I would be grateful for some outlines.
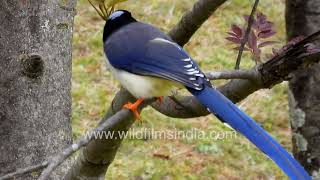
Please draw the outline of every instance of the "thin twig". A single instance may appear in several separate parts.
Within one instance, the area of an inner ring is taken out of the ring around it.
[[[5,175],[1,177],[0,176],[0,180],[13,179],[24,174],[25,174],[39,170],[47,167],[49,162],[45,161],[41,163],[36,165],[20,169],[19,169],[16,171],[12,173]]]
[[[79,138],[76,142],[65,149],[61,152],[54,156],[48,160],[49,162],[48,167],[43,171],[38,180],[44,180],[48,179],[51,173],[62,163],[70,156],[81,148],[87,145],[93,140],[98,137],[94,135],[98,133],[96,132],[109,131],[113,129],[113,128],[129,119],[130,115],[132,115],[131,111],[126,109],[122,109],[109,118],[100,123],[97,127],[92,130],[87,132]],[[151,98],[144,101],[144,103],[139,107],[142,108],[155,101],[156,100],[155,98]]]
[[[62,152],[58,153],[55,157],[50,158],[48,166],[42,173],[38,180],[44,180],[48,179],[51,173],[63,162],[75,152],[79,150],[81,147],[86,146],[89,142],[95,138],[94,133],[95,135],[95,132],[103,131],[107,131],[119,123],[121,123],[121,121],[126,119],[125,117],[130,115],[130,111],[125,109],[122,109],[115,114],[106,121],[102,123],[98,126],[84,135],[79,138],[75,143],[71,145]]]
[[[41,174],[39,178],[39,180],[44,180],[48,179],[51,173],[62,163],[75,152],[79,150],[80,148],[85,146],[96,137],[93,135],[97,132],[102,131],[107,131],[111,129],[118,124],[127,119],[128,118],[125,117],[130,116],[130,111],[126,109],[122,109],[109,118],[92,130],[86,133],[82,136],[73,144],[69,146],[61,152],[50,158],[49,157],[47,161],[45,161],[40,164],[28,167],[6,175],[1,177],[0,176],[0,180],[11,178],[15,176],[25,174],[32,171],[40,169],[45,168]],[[147,103],[149,102],[148,100]]]
[[[211,80],[216,80],[223,79],[227,80],[228,79],[239,79],[256,80],[258,77],[258,72],[257,72],[254,67],[253,69],[245,70],[231,70],[219,71],[209,72],[205,73],[207,78]]]
[[[235,69],[239,69],[242,55],[245,47],[246,42],[247,43],[249,35],[251,31],[251,27],[254,21],[254,17],[259,1],[260,0],[256,0],[253,7],[248,21],[248,25],[243,39],[242,39],[238,55],[236,63]]]

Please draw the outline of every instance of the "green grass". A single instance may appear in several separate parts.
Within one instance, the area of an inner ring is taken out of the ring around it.
[[[107,174],[108,179],[222,179],[282,179],[286,178],[276,165],[239,135],[235,138],[219,140],[207,139],[178,139],[174,140],[154,139],[129,139],[125,140]],[[102,31],[104,23],[85,0],[78,1],[77,14],[75,21],[73,49],[73,76],[72,87],[73,107],[72,122],[74,139],[95,126],[106,111],[115,94],[119,88],[119,84],[115,81],[106,69],[104,55],[102,49]],[[226,34],[232,23],[243,23],[242,16],[250,13],[253,1],[236,0],[228,2],[215,13],[195,34],[185,48],[199,63],[203,70],[214,70],[231,69],[234,65],[237,54],[225,40]],[[287,86],[284,82],[270,90],[262,90],[253,94],[238,105],[260,123],[289,150],[291,150],[290,132],[287,109]],[[167,32],[178,22],[183,13],[191,7],[196,0],[144,0],[136,1],[130,0],[119,7],[130,10],[137,19],[153,24]],[[151,128],[173,132],[180,131],[190,131],[193,127],[206,133],[231,131],[212,116],[190,119],[174,119],[164,116],[149,107],[142,112],[143,124],[136,123],[133,128],[138,129]],[[274,39],[283,43],[285,39],[284,24],[284,2],[280,0],[261,1],[259,8],[276,24],[278,33]],[[249,55],[245,54],[243,58],[242,67],[249,67],[253,65]],[[171,158],[165,159],[153,155],[157,153]],[[215,84],[220,84],[225,81],[219,81]]]

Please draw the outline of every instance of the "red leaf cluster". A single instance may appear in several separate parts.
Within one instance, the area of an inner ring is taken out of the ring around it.
[[[245,51],[249,51],[253,54],[253,59],[257,61],[260,61],[261,52],[261,48],[271,45],[277,42],[273,41],[270,41],[266,40],[266,39],[271,37],[276,34],[276,31],[274,31],[272,22],[267,20],[267,16],[262,13],[257,13],[257,14],[253,21],[252,27],[248,36],[248,40],[245,46]],[[239,50],[240,45],[242,40],[243,40],[246,30],[247,27],[243,26],[243,27],[234,24],[231,26],[231,30],[232,31],[228,32],[229,36],[225,38],[231,42],[238,45],[233,49],[238,50]],[[244,16],[245,21],[249,22],[249,16],[245,15],[247,16]]]

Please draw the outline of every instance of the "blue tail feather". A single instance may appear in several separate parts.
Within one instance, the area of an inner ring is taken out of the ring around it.
[[[247,138],[276,163],[287,175],[290,179],[295,180],[311,180],[311,178],[301,165],[274,139],[259,125],[251,118],[243,112],[235,105],[218,91],[206,85],[203,90],[199,91],[198,90],[188,89],[196,98],[214,114],[222,121],[228,124]]]

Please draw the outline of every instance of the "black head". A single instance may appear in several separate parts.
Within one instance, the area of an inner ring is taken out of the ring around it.
[[[122,27],[133,22],[137,22],[138,21],[134,19],[129,11],[123,10],[117,10],[110,15],[104,27],[103,40],[104,43],[110,35],[117,30]]]

